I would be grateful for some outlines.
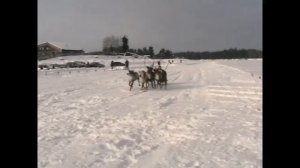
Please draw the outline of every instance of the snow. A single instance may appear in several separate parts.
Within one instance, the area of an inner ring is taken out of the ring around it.
[[[221,168],[262,167],[262,81],[260,77],[262,73],[262,60],[185,60],[181,63],[177,59],[167,67],[168,79],[167,89],[155,89],[149,88],[147,92],[140,89],[136,81],[131,92],[129,91],[127,71],[122,69],[112,70],[109,65],[111,60],[123,62],[128,59],[132,70],[146,69],[145,66],[153,64],[153,60],[139,59],[127,57],[97,56],[71,56],[61,60],[57,58],[42,61],[38,63],[60,63],[71,60],[96,61],[102,62],[108,67],[89,69],[69,69],[45,71],[39,71],[38,78],[38,168],[45,168],[97,168],[101,167],[110,168],[161,168],[182,167]],[[167,60],[161,60],[162,67],[166,68]]]

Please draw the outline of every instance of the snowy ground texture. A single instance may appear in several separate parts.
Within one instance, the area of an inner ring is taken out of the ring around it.
[[[64,57],[65,60],[56,59],[40,61],[39,63],[58,63],[70,60],[98,61],[107,64],[107,68],[39,71],[38,76],[38,168],[45,168],[184,168],[253,168],[262,167],[262,59],[246,60],[185,60],[181,63],[177,60],[167,67],[168,79],[167,89],[154,89],[150,88],[146,91],[142,91],[136,82],[131,92],[129,91],[127,71],[123,70],[111,70],[109,66],[112,57],[96,56],[79,56],[75,57]],[[151,65],[151,60],[131,58],[130,65],[134,70],[146,69],[145,64]],[[124,62],[125,59],[115,57],[114,61]],[[166,67],[166,61],[162,61],[162,68]]]

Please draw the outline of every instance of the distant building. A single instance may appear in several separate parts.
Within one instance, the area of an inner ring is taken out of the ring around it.
[[[68,46],[62,43],[61,43],[46,42],[39,45],[38,46],[38,59],[44,59],[61,56],[72,55],[77,55],[84,54],[84,51],[82,50],[78,50],[69,48]]]

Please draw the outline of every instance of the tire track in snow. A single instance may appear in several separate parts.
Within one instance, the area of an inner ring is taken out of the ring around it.
[[[240,87],[242,86],[237,87],[231,86],[222,86],[216,85],[218,86],[208,86],[208,89],[209,95],[214,96],[223,97],[240,99],[257,100],[261,100],[262,98],[261,88],[259,87],[248,86]]]
[[[209,85],[208,88],[218,88],[230,90],[246,90],[244,89],[252,90],[256,90],[261,91],[262,89],[262,87],[260,86],[251,86],[247,85],[246,88],[244,86],[240,86],[224,85]]]

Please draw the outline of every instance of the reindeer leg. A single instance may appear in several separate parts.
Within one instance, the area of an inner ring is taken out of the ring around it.
[[[132,85],[130,81],[129,80],[130,92],[132,88]]]

